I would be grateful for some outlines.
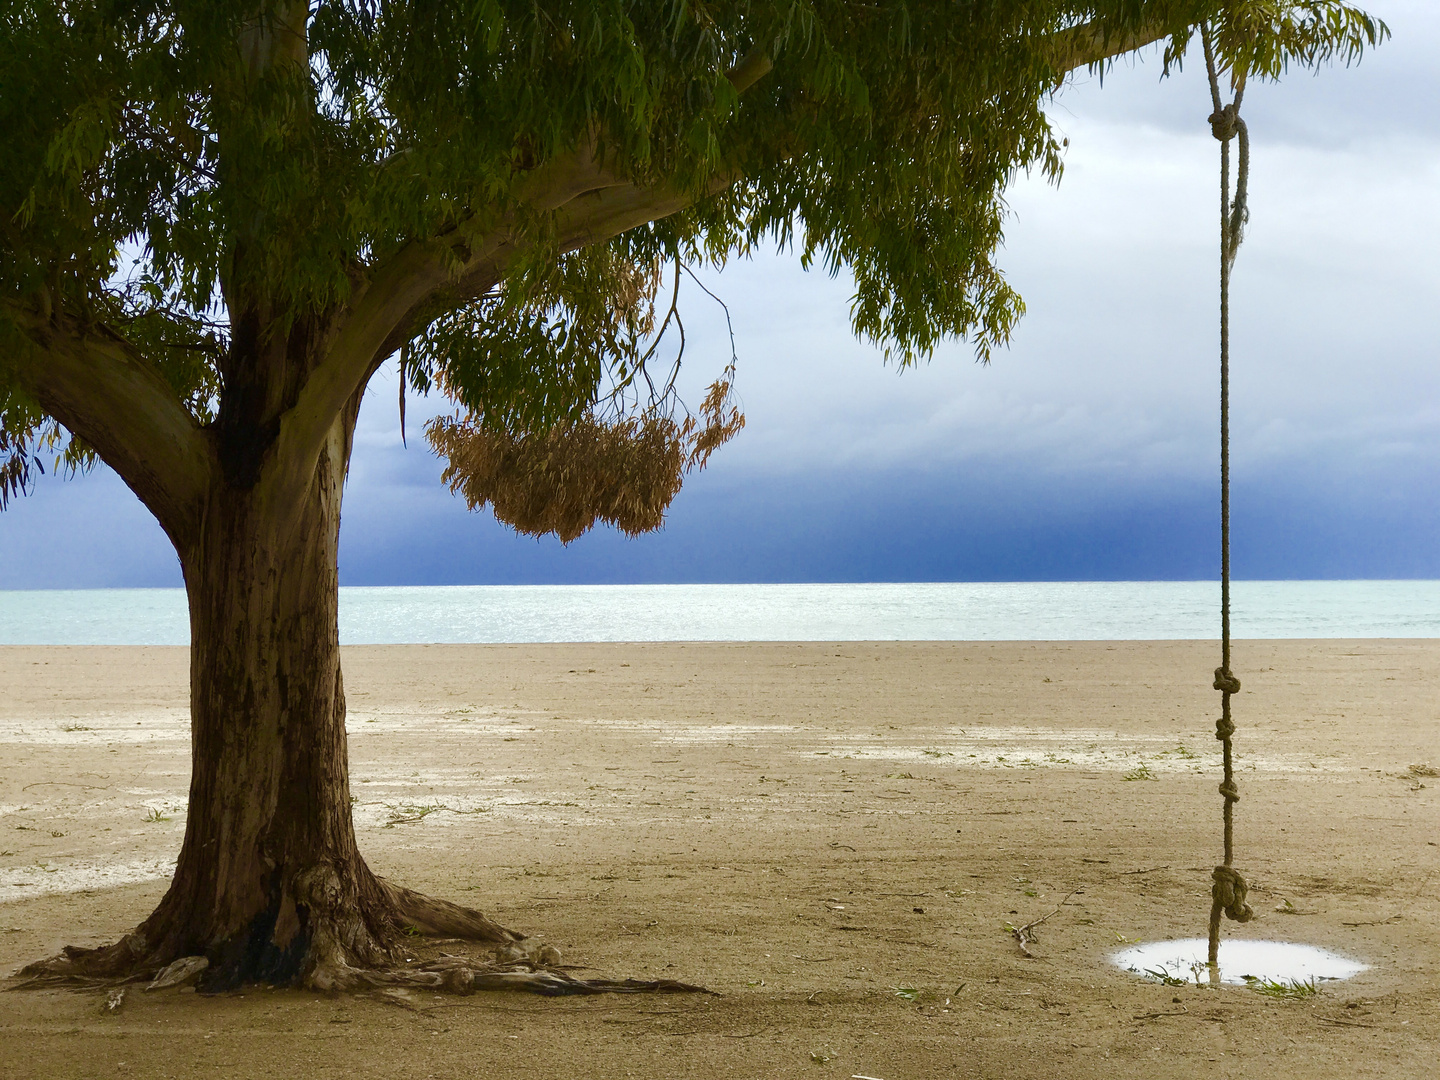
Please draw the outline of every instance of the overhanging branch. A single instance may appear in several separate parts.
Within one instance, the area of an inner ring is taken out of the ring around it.
[[[1153,25],[1126,32],[1112,32],[1100,23],[1090,21],[1051,35],[1047,51],[1057,74],[1063,76],[1075,71],[1144,48],[1169,36],[1175,29],[1169,26]]]
[[[8,357],[22,384],[49,414],[92,447],[155,515],[177,548],[183,552],[198,535],[200,517],[211,474],[211,454],[204,433],[164,379],[125,339],[101,327],[82,327],[69,316],[56,315],[47,320],[39,313],[7,305],[5,314],[25,340],[17,352]]]
[[[352,401],[385,354],[380,351],[397,326],[406,324],[413,312],[452,278],[453,255],[442,242],[410,241],[376,269],[351,299],[348,312],[331,339],[323,360],[311,371],[293,406],[284,413],[264,479],[271,497],[282,505],[294,503],[311,484],[316,460],[342,410]]]
[[[467,236],[464,225],[447,239],[410,243],[372,269],[367,283],[353,300],[322,363],[312,372],[294,407],[283,417],[275,467],[294,472],[280,483],[307,484],[314,459],[336,417],[383,360],[415,332],[414,319],[444,293],[460,297],[477,295],[498,282],[520,250],[512,214],[481,236]],[[705,190],[687,192],[664,185],[644,187],[625,180],[600,154],[598,134],[593,132],[572,151],[549,160],[517,180],[515,203],[526,212],[555,213],[560,251],[571,251],[607,240],[623,231],[680,212],[707,195],[718,193],[743,178],[737,169],[719,173]],[[1112,33],[1092,22],[1052,36],[1051,60],[1060,75],[1129,52],[1163,39],[1172,29],[1156,26],[1126,33]],[[774,63],[765,50],[756,47],[725,74],[738,93],[743,93],[772,73]]]
[[[327,424],[381,361],[402,343],[414,313],[438,291],[449,290],[465,295],[485,291],[513,252],[504,250],[515,241],[507,222],[470,243],[460,266],[444,244],[410,244],[374,268],[362,295],[356,298],[324,362],[316,370],[282,426],[298,434],[304,429],[317,450],[323,437],[315,427]],[[616,230],[601,217],[626,228],[676,212],[693,202],[668,191],[646,191],[628,182],[602,159],[598,132],[591,132],[574,150],[543,163],[519,180],[514,201],[528,212],[562,211],[571,235],[614,235]],[[774,68],[766,51],[756,48],[725,74],[739,94],[747,91]],[[577,200],[587,201],[584,212],[565,212]],[[646,205],[654,208],[653,216],[644,216]],[[733,177],[714,188],[718,191],[733,181]]]
[[[743,93],[758,82],[773,69],[773,62],[765,50],[757,48],[752,50],[734,67],[727,72],[726,76],[737,93]]]

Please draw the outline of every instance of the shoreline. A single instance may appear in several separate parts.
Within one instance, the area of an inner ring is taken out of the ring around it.
[[[338,630],[345,643],[560,643],[648,641],[936,641],[1191,640],[1218,637],[1219,582],[1212,581],[1111,582],[1075,582],[477,586],[341,587]],[[1234,583],[1234,636],[1257,639],[1440,637],[1440,580],[1354,581],[1241,581]],[[187,609],[183,589],[0,592],[0,643],[184,644],[188,641]]]

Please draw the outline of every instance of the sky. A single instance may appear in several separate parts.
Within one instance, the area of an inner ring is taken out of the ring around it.
[[[417,435],[424,417],[448,410],[443,400],[410,402],[408,450],[400,445],[394,365],[376,374],[361,413],[342,521],[340,580],[349,585],[659,582],[1196,579],[1218,576],[1217,145],[1209,134],[1203,64],[1163,80],[1153,51],[1098,78],[1080,76],[1057,97],[1050,114],[1069,142],[1061,184],[1021,177],[1009,193],[1011,215],[998,261],[1029,307],[1009,347],[981,366],[964,342],[944,345],[925,366],[899,373],[849,331],[850,282],[801,269],[793,256],[773,251],[701,276],[732,313],[746,430],[677,496],[664,529],[633,541],[602,528],[568,545],[519,537],[451,495],[438,481],[442,466]],[[1356,67],[1292,72],[1281,83],[1252,85],[1243,104],[1252,139],[1251,222],[1233,279],[1232,408],[1234,574],[1251,578],[1440,578],[1440,116],[1432,106],[1440,75],[1440,5],[1422,0],[1375,0],[1395,37]],[[179,565],[158,526],[111,472],[46,481],[0,516],[0,589],[180,585]],[[697,288],[681,288],[689,340],[683,378],[691,391],[715,378],[731,354],[723,311]]]

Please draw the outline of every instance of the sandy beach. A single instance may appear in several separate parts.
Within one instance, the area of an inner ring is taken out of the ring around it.
[[[1203,935],[1220,822],[1212,642],[702,644],[349,647],[345,651],[353,795],[362,850],[379,874],[467,904],[561,948],[566,961],[595,974],[701,982],[720,996],[604,997],[555,1001],[510,994],[334,997],[262,989],[229,996],[133,992],[119,1014],[102,1016],[100,992],[36,991],[0,994],[0,1078],[53,1077],[878,1077],[1430,1077],[1440,1068],[1440,640],[1324,641],[1240,642],[1238,864],[1250,879],[1259,921],[1228,934],[1321,945],[1369,965],[1364,973],[1297,1000],[1143,980],[1109,961],[1124,942]],[[113,941],[157,903],[183,833],[189,764],[186,650],[177,648],[0,647],[0,974],[70,943]],[[1049,914],[1028,959],[1007,930]]]

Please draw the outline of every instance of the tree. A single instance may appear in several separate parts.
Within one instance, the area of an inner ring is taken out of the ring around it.
[[[210,989],[256,980],[345,988],[395,965],[402,928],[504,943],[520,937],[478,914],[377,879],[359,855],[351,821],[336,610],[338,521],[353,428],[367,380],[398,352],[403,388],[446,393],[459,411],[428,428],[451,487],[521,531],[572,538],[601,520],[633,534],[659,525],[684,476],[741,427],[725,371],[693,415],[653,366],[684,274],[774,242],[855,280],[853,327],[902,366],[924,358],[943,337],[968,337],[982,358],[1005,341],[1023,306],[994,264],[1008,182],[1021,168],[1059,177],[1062,159],[1043,108],[1069,72],[1162,41],[1168,69],[1203,22],[1230,70],[1275,77],[1291,62],[1351,61],[1385,34],[1383,25],[1337,0],[914,0],[910,3],[570,0],[539,4],[492,0],[8,0],[0,20],[0,389],[0,502],[28,489],[47,455],[69,470],[110,465],[156,517],[178,552],[190,604],[193,770],[186,833],[171,886],[154,914],[119,943],[41,963],[40,975],[124,977],[204,954]]]

